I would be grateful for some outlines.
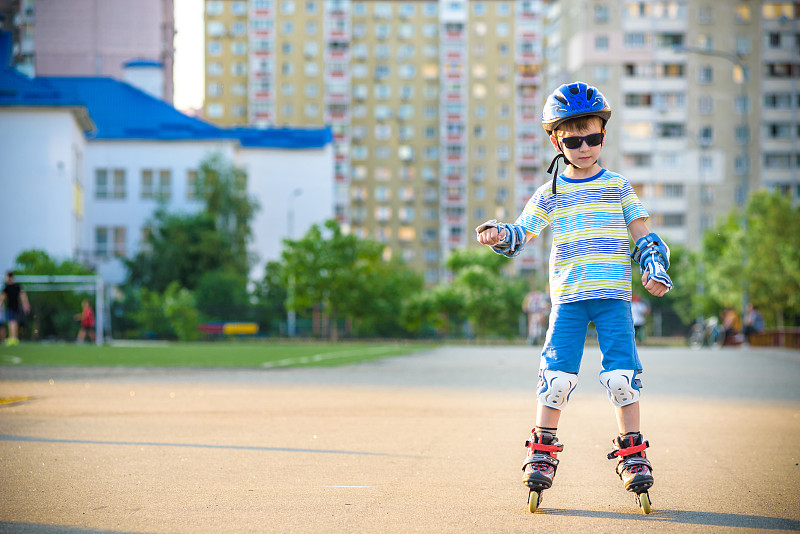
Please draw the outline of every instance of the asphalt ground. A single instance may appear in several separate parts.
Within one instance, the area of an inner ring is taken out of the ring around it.
[[[606,458],[617,430],[612,407],[599,381],[599,350],[587,347],[579,385],[561,419],[558,436],[565,447],[553,489],[546,491],[539,512],[528,513],[520,466],[525,455],[524,443],[534,422],[537,350],[524,347],[454,347],[340,368],[224,370],[0,367],[0,397],[29,399],[0,406],[0,532],[460,532],[775,532],[800,530],[800,353],[785,350],[745,349],[702,350],[643,348],[642,430],[652,447],[647,452],[654,466],[653,513],[643,515],[614,472],[615,462]]]

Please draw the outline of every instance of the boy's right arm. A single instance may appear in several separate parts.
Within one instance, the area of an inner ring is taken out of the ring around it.
[[[516,224],[501,223],[494,219],[481,224],[476,229],[477,239],[479,243],[489,246],[497,253],[509,257],[517,256],[522,250],[533,234],[526,231],[524,227]]]

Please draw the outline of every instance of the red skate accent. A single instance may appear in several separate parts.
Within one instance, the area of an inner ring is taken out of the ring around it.
[[[526,445],[530,450],[535,451],[539,451],[555,453],[559,452],[563,450],[563,446],[559,445],[546,445],[533,442],[527,440]]]
[[[615,456],[622,457],[624,458],[633,454],[643,452],[649,445],[647,441],[642,444],[622,449],[616,450],[609,454],[609,459],[611,459]]]

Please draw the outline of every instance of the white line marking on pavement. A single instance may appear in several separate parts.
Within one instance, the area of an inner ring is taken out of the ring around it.
[[[282,359],[271,362],[266,362],[261,365],[262,368],[268,368],[283,367],[306,364],[314,362],[344,358],[354,356],[386,353],[396,350],[398,346],[392,346],[388,347],[373,347],[321,353],[309,356]]]

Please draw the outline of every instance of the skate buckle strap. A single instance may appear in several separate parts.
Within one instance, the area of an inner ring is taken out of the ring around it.
[[[640,453],[649,447],[649,443],[645,440],[642,444],[621,449],[610,452],[607,457],[609,459],[614,459],[615,457],[619,457],[624,458],[633,454]]]
[[[536,451],[549,452],[553,453],[560,452],[564,449],[562,444],[552,445],[546,445],[534,442],[529,440],[524,444],[531,450]]]

